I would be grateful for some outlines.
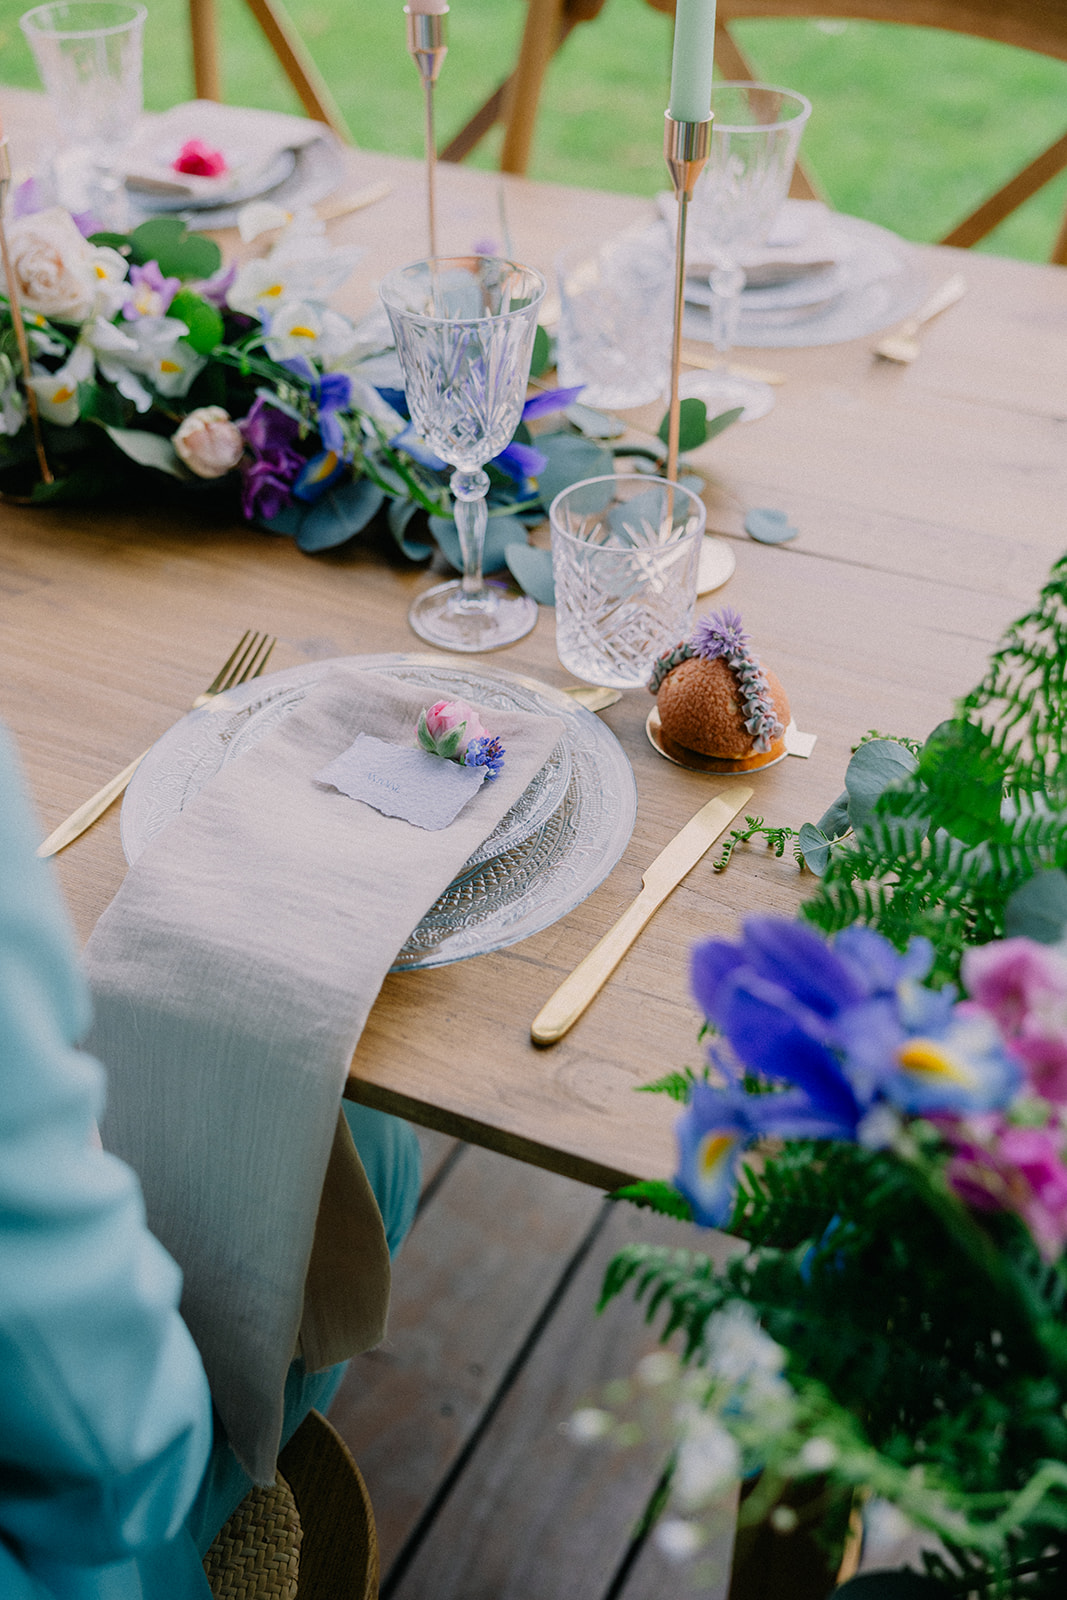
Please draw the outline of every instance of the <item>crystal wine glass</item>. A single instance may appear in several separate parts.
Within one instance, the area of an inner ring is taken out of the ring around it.
[[[482,571],[489,479],[483,467],[510,442],[523,411],[539,307],[545,292],[545,280],[536,270],[491,256],[429,259],[392,272],[383,281],[379,290],[392,325],[412,422],[433,451],[455,468],[450,482],[463,561],[463,577],[420,594],[408,613],[414,631],[432,644],[463,652],[487,650],[514,642],[532,630],[537,618],[537,604],[526,596],[509,598],[498,585],[486,585]]]
[[[19,22],[30,45],[52,109],[74,155],[80,155],[90,169],[84,176],[86,190],[75,202],[97,213],[104,226],[122,230],[128,221],[124,184],[116,169],[120,152],[127,143],[142,110],[142,40],[147,8],[129,0],[52,0],[25,13]]]
[[[789,188],[801,135],[811,111],[811,102],[798,93],[758,83],[730,81],[713,84],[711,103],[713,117],[709,158],[696,185],[689,213],[689,259],[709,263],[713,344],[723,365],[711,374],[693,374],[686,379],[686,391],[705,401],[711,415],[741,405],[746,421],[764,414],[774,403],[774,392],[768,385],[729,374],[724,365],[736,337],[745,275],[742,263],[745,253],[765,242]]]

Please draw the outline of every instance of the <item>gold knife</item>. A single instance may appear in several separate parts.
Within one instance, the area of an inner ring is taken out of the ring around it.
[[[691,819],[647,868],[643,876],[641,892],[627,910],[553,994],[532,1023],[531,1036],[535,1044],[554,1044],[568,1031],[602,987],[660,905],[716,841],[753,794],[752,788],[738,784],[726,787]]]

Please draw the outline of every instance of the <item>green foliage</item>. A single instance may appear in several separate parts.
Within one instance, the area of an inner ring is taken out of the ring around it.
[[[1017,932],[1023,915],[1037,916],[1036,902],[1020,892],[1039,873],[1067,868],[1067,573],[1067,558],[1055,565],[1035,608],[1016,621],[994,653],[982,682],[961,701],[957,716],[933,731],[913,772],[868,801],[859,821],[848,806],[855,833],[831,852],[823,881],[803,914],[828,933],[859,919],[875,926],[902,948],[913,933],[929,936],[936,950],[935,978],[955,978],[964,946],[1003,937],[1011,904]],[[1045,907],[1039,917],[1052,935],[1063,920]],[[852,762],[878,745],[863,743]]]
[[[731,830],[720,854],[712,863],[713,871],[719,873],[726,869],[738,845],[750,842],[760,836],[776,857],[782,857],[788,842],[795,841],[793,845],[794,856],[801,862],[798,833],[790,827],[769,827],[764,825],[763,817],[745,816],[745,828]]]
[[[917,1165],[854,1145],[794,1142],[746,1168],[728,1231],[752,1246],[718,1270],[703,1253],[642,1244],[629,1245],[608,1266],[600,1306],[629,1289],[664,1339],[679,1337],[687,1360],[700,1363],[711,1317],[731,1301],[745,1300],[769,1336],[788,1352],[787,1373],[804,1409],[855,1430],[856,1459],[841,1471],[902,1497],[909,1481],[923,1491],[908,1513],[922,1521],[925,1495],[930,1525],[950,1542],[937,1573],[982,1594],[1013,1594],[1021,1567],[1035,1573],[1032,1594],[1050,1600],[1063,1573],[1062,1539],[1067,1522],[1067,1373],[1067,1285],[1061,1272],[1043,1263],[1021,1225],[1007,1216],[991,1219],[991,1233],[979,1228],[952,1194]],[[936,1495],[946,1496],[949,1513],[934,1509]]]
[[[639,1208],[646,1209],[686,1222],[694,1221],[691,1206],[670,1183],[659,1180],[646,1180],[623,1186],[608,1196],[614,1200],[627,1200]]]
[[[683,453],[695,450],[718,435],[742,416],[743,408],[734,408],[708,419],[705,403],[696,398],[691,397],[681,400],[679,408],[679,451]],[[668,444],[669,428],[669,411],[660,422],[658,436],[664,445]]]

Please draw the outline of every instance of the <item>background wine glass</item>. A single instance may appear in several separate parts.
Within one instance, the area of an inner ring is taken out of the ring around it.
[[[128,141],[142,110],[143,29],[148,9],[132,0],[56,0],[28,11],[20,20],[57,122],[75,156],[83,155],[82,193],[60,199],[76,208],[92,210],[105,227],[122,231],[129,221],[124,183],[116,170],[119,154]]]
[[[483,467],[509,443],[522,415],[540,303],[545,293],[545,280],[536,270],[499,258],[473,256],[425,260],[390,273],[379,289],[392,326],[412,422],[433,451],[456,469],[450,482],[463,561],[463,577],[420,594],[408,613],[414,632],[435,645],[464,652],[487,650],[513,642],[531,631],[537,619],[537,603],[525,596],[509,597],[499,585],[486,585],[482,571],[489,479]]]
[[[713,344],[723,361],[723,369],[687,376],[684,391],[705,401],[711,416],[741,405],[746,421],[764,414],[775,402],[770,386],[726,372],[725,361],[735,341],[745,280],[743,255],[765,242],[789,188],[802,133],[812,108],[805,96],[765,84],[732,81],[713,84],[711,103],[713,117],[709,158],[696,186],[689,212],[687,259],[708,264]]]

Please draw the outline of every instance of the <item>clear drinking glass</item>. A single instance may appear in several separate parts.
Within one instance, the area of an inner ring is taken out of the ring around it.
[[[671,238],[665,224],[641,225],[598,245],[574,242],[558,255],[556,266],[561,309],[557,342],[557,376],[562,387],[583,386],[582,403],[610,409],[637,407],[661,399],[670,379],[674,276]]]
[[[695,607],[697,571],[706,515],[705,505],[694,493],[668,480],[641,474],[617,474],[574,483],[552,500],[550,515],[555,596],[557,653],[563,666],[584,681],[624,689],[647,685],[656,657],[688,635]]]
[[[547,285],[538,271],[497,257],[470,257],[429,259],[395,271],[383,280],[379,290],[393,329],[412,421],[433,451],[456,469],[450,481],[463,560],[463,577],[422,593],[408,612],[413,631],[433,644],[468,653],[513,643],[533,629],[537,618],[537,604],[526,596],[510,598],[497,585],[486,585],[482,571],[489,479],[483,466],[509,444],[523,412],[539,308]]]
[[[83,150],[92,167],[83,201],[107,227],[122,228],[127,222],[125,188],[116,168],[119,155],[142,112],[143,30],[147,8],[130,0],[56,0],[23,14],[19,22],[31,47],[53,113],[70,146]]]
[[[811,102],[798,93],[759,83],[731,81],[713,84],[711,103],[713,117],[709,158],[696,184],[688,215],[687,260],[708,263],[714,347],[725,362],[736,337],[744,278],[743,254],[764,243],[788,191],[802,133],[811,112]],[[704,400],[711,415],[743,405],[746,421],[764,414],[775,402],[770,386],[720,371],[687,375],[684,392]]]

